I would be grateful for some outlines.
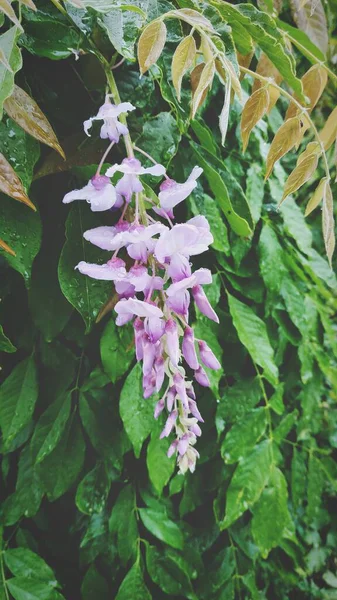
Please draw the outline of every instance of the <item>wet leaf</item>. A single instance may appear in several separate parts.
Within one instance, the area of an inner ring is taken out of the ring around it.
[[[269,91],[266,87],[262,87],[256,90],[248,99],[243,109],[241,123],[241,131],[243,147],[243,151],[246,150],[248,143],[250,134],[252,130],[258,122],[266,113],[268,109],[270,100],[269,95]]]
[[[22,31],[23,29],[10,2],[6,0],[0,0],[0,11],[4,14]]]
[[[153,65],[156,63],[162,52],[166,41],[167,31],[165,23],[160,19],[149,24],[144,30],[139,38],[138,47],[138,58],[140,69],[142,75]]]
[[[305,212],[305,216],[308,216],[319,204],[323,198],[325,192],[325,188],[327,183],[327,178],[323,177],[320,181],[314,193],[310,199],[307,205]]]
[[[31,208],[36,212],[36,208],[30,200],[27,195],[19,178],[3,154],[0,153],[0,190],[12,198],[25,204]]]
[[[194,63],[196,56],[196,46],[194,38],[190,35],[183,39],[177,47],[172,60],[172,79],[176,92],[179,102],[181,98],[181,86],[183,77],[187,71],[191,68]]]
[[[28,133],[41,142],[53,148],[65,159],[65,155],[49,122],[44,114],[36,103],[26,92],[15,84],[13,92],[9,98],[4,102],[4,107],[8,115]]]
[[[16,27],[12,27],[0,36],[0,48],[3,59],[0,64],[0,118],[2,118],[3,112],[3,102],[11,95],[14,88],[14,75],[22,68],[22,59],[21,52],[16,43],[18,36],[20,30]],[[12,70],[9,70],[4,62],[4,59],[10,66]]]
[[[0,248],[1,248],[6,252],[11,255],[15,257],[16,255],[15,251],[5,242],[1,239],[0,240]]]
[[[265,178],[267,179],[270,175],[276,161],[277,161],[295,146],[301,137],[301,127],[300,120],[298,117],[294,117],[286,121],[277,132],[271,144],[269,152],[267,157],[266,172]]]
[[[3,328],[1,324],[0,327],[0,351],[10,353],[16,352],[16,348],[5,334],[3,330]]]

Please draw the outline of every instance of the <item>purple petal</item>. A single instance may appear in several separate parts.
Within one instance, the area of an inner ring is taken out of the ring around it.
[[[196,380],[201,386],[206,387],[210,387],[210,382],[206,373],[202,367],[201,366],[195,371],[194,376]]]
[[[199,365],[195,347],[194,332],[190,327],[186,327],[185,330],[182,345],[182,349],[183,355],[188,365],[194,370],[198,369]]]
[[[218,370],[222,367],[220,363],[206,342],[202,341],[198,341],[199,346],[200,356],[202,361],[206,367],[207,367],[214,370]]]
[[[205,293],[199,284],[198,286],[197,286],[192,289],[192,292],[195,302],[201,313],[217,323],[219,323],[219,319],[217,315],[210,304]]]
[[[166,323],[165,327],[166,341],[166,349],[173,367],[177,368],[180,356],[179,345],[179,340],[177,323],[173,319],[169,319]]]

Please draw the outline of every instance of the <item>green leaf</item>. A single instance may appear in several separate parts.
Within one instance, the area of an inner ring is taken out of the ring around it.
[[[222,359],[222,349],[218,340],[219,328],[214,322],[211,323],[204,315],[198,315],[197,323],[194,326],[195,337],[204,340],[209,346],[218,359],[221,365]],[[211,389],[215,395],[218,395],[218,391],[219,383],[223,373],[223,369],[213,370],[205,366],[204,368],[210,381],[210,385]]]
[[[57,275],[57,267],[58,255],[51,253],[51,248],[45,249],[43,245],[41,252],[34,263],[29,298],[29,303],[30,309],[35,325],[41,332],[47,342],[52,341],[63,329],[69,319],[73,309],[62,293],[60,287]]]
[[[170,556],[163,553],[153,546],[146,544],[146,562],[147,570],[153,582],[166,594],[170,596],[183,596],[186,598],[195,598],[188,575],[184,572],[176,562],[170,558]]]
[[[325,476],[319,460],[313,453],[309,454],[307,489],[307,496],[306,519],[308,524],[312,524],[318,516],[321,505],[323,488],[324,486]]]
[[[200,145],[204,148],[209,152],[215,156],[216,156],[219,151],[219,149],[216,144],[214,138],[212,131],[208,127],[204,121],[193,119],[191,122],[191,127],[193,131],[197,137]]]
[[[326,57],[324,53],[314,44],[305,32],[290,25],[291,24],[286,23],[279,19],[276,20],[276,21],[279,28],[286,32],[290,41],[294,44],[311,63],[317,64],[317,60],[324,63],[326,61]]]
[[[120,414],[127,434],[133,446],[136,458],[139,458],[143,443],[153,429],[153,417],[154,403],[153,398],[147,399],[143,399],[142,378],[142,371],[139,362],[131,371],[126,379],[121,392],[120,399]]]
[[[283,401],[284,388],[284,384],[279,384],[276,390],[269,400],[269,405],[278,415],[282,415],[285,409],[285,407]]]
[[[228,294],[229,306],[231,315],[240,340],[247,349],[253,361],[263,368],[265,376],[272,385],[278,384],[278,370],[274,358],[274,353],[269,340],[265,323],[254,313],[252,309],[238,300],[234,297]]]
[[[35,428],[31,444],[32,455],[36,463],[40,463],[54,450],[61,438],[64,431],[70,415],[71,405],[71,391],[64,396],[60,396],[55,402],[51,404],[41,416]]]
[[[260,220],[264,196],[264,180],[261,166],[257,164],[253,164],[248,170],[247,174],[246,189],[246,195],[247,201],[251,211],[252,217],[254,224],[255,224]]]
[[[287,273],[287,270],[283,261],[283,250],[280,244],[279,244],[277,236],[272,226],[268,223],[264,223],[261,232],[258,245],[259,264],[261,273],[266,286],[271,292],[279,293],[280,291],[283,280]]]
[[[299,412],[296,408],[295,410],[287,414],[282,420],[278,426],[273,433],[273,437],[277,444],[285,439],[297,420]]]
[[[32,461],[29,445],[26,445],[22,451],[20,456],[19,463],[18,474],[15,492],[7,498],[3,505],[4,521],[5,525],[14,525],[23,515],[28,518],[36,514],[40,506],[43,495],[43,491],[40,479]]]
[[[60,441],[56,447],[38,466],[38,472],[49,500],[54,501],[59,498],[74,484],[82,469],[84,460],[85,450],[85,445],[80,425],[77,419],[73,417],[72,422],[68,422],[66,429]]]
[[[82,600],[97,600],[99,597],[99,600],[108,600],[109,596],[109,589],[107,583],[105,579],[96,569],[94,564],[92,564],[87,571],[83,580],[81,587],[81,596]]]
[[[291,494],[293,505],[296,511],[302,504],[305,500],[306,487],[307,475],[307,456],[306,452],[298,450],[295,447],[291,464]]]
[[[110,489],[111,482],[108,476],[107,469],[104,463],[97,463],[95,467],[88,473],[87,473],[78,486],[76,494],[76,503],[77,507],[82,513],[90,515],[94,513],[100,513],[104,509]]]
[[[67,58],[72,55],[74,50],[81,48],[82,35],[76,27],[71,25],[66,16],[64,16],[53,6],[45,6],[43,10],[33,11],[28,9],[24,9],[24,34],[20,37],[20,42],[31,54],[53,60],[59,60]]]
[[[38,395],[38,384],[35,364],[33,355],[18,364],[0,387],[0,424],[5,446],[8,446],[15,437],[27,424],[30,420],[33,414]]]
[[[114,320],[110,319],[106,326],[100,341],[100,352],[104,370],[111,380],[113,384],[127,371],[134,358],[134,334],[132,326],[128,325],[121,327],[116,326]]]
[[[256,503],[260,497],[262,492],[269,480],[273,465],[273,458],[272,447],[270,441],[266,440],[257,445],[247,457],[243,458],[237,467],[231,480],[227,491],[226,500],[226,512],[224,521],[220,524],[223,530],[228,527],[240,517],[245,511]]]
[[[260,401],[262,395],[260,382],[258,378],[259,377],[240,380],[232,386],[226,388],[224,393],[217,406],[216,424],[218,433],[221,433],[224,429],[227,420],[230,422],[234,422],[238,420],[242,420],[247,413]]]
[[[161,513],[151,509],[140,508],[139,513],[142,521],[144,525],[149,532],[160,540],[176,549],[182,550],[184,545],[184,538],[181,530],[177,524],[169,519]]]
[[[58,600],[63,597],[48,583],[35,579],[27,579],[24,577],[16,577],[6,581],[9,591],[15,600]]]
[[[122,564],[126,564],[130,558],[135,558],[139,534],[136,516],[136,497],[134,488],[131,484],[127,484],[121,491],[112,509],[109,524],[109,529],[111,533],[117,534],[117,541],[118,551]]]
[[[33,578],[43,580],[50,583],[50,585],[56,586],[55,574],[42,558],[27,548],[17,548],[6,550],[4,554],[5,564],[14,576],[27,578],[29,579]]]
[[[140,567],[138,563],[136,562],[127,574],[122,583],[117,593],[116,600],[130,600],[132,597],[132,600],[152,600],[152,597],[149,592],[144,582],[142,572]]]
[[[102,2],[101,10],[95,6],[95,10],[100,10],[101,14],[97,21],[106,32],[111,43],[120,55],[128,60],[135,61],[135,44],[144,21],[142,10],[134,3],[132,12],[126,7],[121,6],[108,10],[102,6],[108,3]],[[122,4],[110,2],[110,5],[117,4]],[[90,4],[98,4],[96,1]]]
[[[265,431],[267,423],[266,409],[262,407],[248,413],[243,420],[235,424],[226,435],[221,448],[221,454],[225,461],[225,462],[230,464],[238,461],[243,457],[250,453]]]
[[[211,4],[217,8],[224,19],[229,25],[233,25],[238,24],[245,28],[247,34],[248,32],[272,62],[299,98],[304,101],[301,82],[296,76],[295,61],[293,57],[289,52],[279,31],[274,20],[265,12],[260,11],[252,5],[248,4],[239,4],[234,6],[226,2],[221,2],[218,0],[211,0]]]
[[[21,128],[17,123],[10,118],[6,116],[0,124],[0,152],[5,156],[16,173],[22,182],[27,193],[31,185],[35,166],[40,156],[40,146],[38,142]]]
[[[302,210],[296,203],[293,198],[289,198],[279,207],[279,211],[283,217],[285,230],[296,242],[299,249],[306,254],[310,255],[312,251],[312,233],[306,221]]]
[[[202,194],[194,193],[190,200],[192,211],[195,216],[200,215],[205,215],[210,225],[210,229],[214,239],[212,247],[219,252],[223,252],[227,255],[230,255],[230,248],[227,229],[225,224],[222,219],[220,211],[216,201],[206,194]]]
[[[176,120],[170,112],[161,112],[155,117],[146,122],[143,127],[143,131],[140,137],[137,141],[137,145],[147,152],[159,163],[163,163],[166,167],[170,162],[177,152],[181,137]]]
[[[77,202],[72,207],[67,218],[66,229],[66,241],[61,254],[58,269],[58,273],[61,290],[67,299],[81,315],[86,325],[86,332],[89,332],[95,321],[100,309],[108,298],[111,287],[110,282],[96,280],[81,274],[75,268],[82,259],[90,263],[105,262],[108,257],[92,245],[84,240],[83,233],[88,229],[100,224],[98,217],[90,211],[89,207],[81,202]]]
[[[279,545],[286,528],[290,520],[287,504],[288,495],[286,479],[279,469],[275,468],[270,478],[269,484],[262,494],[259,500],[253,508],[252,533],[255,542],[259,548],[263,558],[266,558],[271,550]]]
[[[27,287],[29,286],[32,264],[35,257],[39,251],[41,242],[41,221],[38,212],[34,212],[21,204],[6,196],[0,195],[0,209],[1,237],[15,252],[17,256],[13,256],[0,249],[0,255],[4,257],[9,265],[23,276]]]
[[[167,452],[170,445],[170,440],[167,438],[160,439],[160,432],[162,428],[162,424],[160,420],[159,426],[155,427],[152,432],[150,441],[147,448],[147,455],[146,460],[149,477],[157,493],[161,495],[164,488],[166,486],[175,470],[175,461],[171,458],[167,458]]]
[[[242,236],[250,236],[253,229],[253,223],[247,201],[239,184],[238,184],[222,162],[211,154],[205,149],[192,142],[191,143],[192,148],[198,160],[198,164],[203,168],[210,187],[220,207],[227,219],[231,227],[236,234]]]
[[[3,106],[4,102],[11,94],[14,88],[14,75],[22,68],[22,60],[21,53],[16,43],[20,33],[17,27],[13,26],[0,36],[0,48],[4,56],[11,68],[10,72],[2,62],[0,62],[0,119],[3,115]]]
[[[0,326],[0,351],[10,353],[12,353],[16,352],[16,348],[5,334],[3,330],[3,328],[1,324]]]
[[[204,593],[204,597],[208,597],[218,590],[226,590],[226,591],[223,597],[225,599],[232,596],[226,596],[227,588],[224,584],[232,577],[235,570],[236,563],[234,550],[231,546],[220,550],[212,561],[205,576],[205,581],[202,581],[202,588]],[[221,600],[222,595],[218,596]]]

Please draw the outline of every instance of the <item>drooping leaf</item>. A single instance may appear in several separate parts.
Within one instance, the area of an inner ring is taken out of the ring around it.
[[[160,440],[160,431],[161,423],[160,426],[154,427],[147,449],[147,456],[146,461],[150,479],[158,494],[161,495],[164,488],[167,484],[175,470],[175,461],[167,457],[167,452],[171,442],[166,438]]]
[[[35,206],[28,197],[21,182],[19,178],[3,154],[0,154],[0,191],[4,193],[14,199],[25,204],[35,211],[37,210]]]
[[[46,582],[50,582],[50,585],[57,585],[54,573],[52,570],[41,557],[30,550],[26,548],[12,548],[14,549],[9,549],[4,553],[4,557],[6,565],[13,575],[19,577],[23,577],[29,579],[34,578],[43,580]]]
[[[256,73],[264,77],[268,78],[272,78],[278,86],[282,81],[283,77],[265,53],[261,53],[256,69]],[[280,92],[274,85],[268,86],[269,101],[267,111],[269,113],[275,105],[280,96]],[[254,94],[254,92],[260,89],[264,86],[263,82],[256,78],[254,81],[252,90]]]
[[[81,597],[85,600],[97,600],[98,597],[101,600],[107,600],[109,596],[109,590],[108,585],[105,578],[98,572],[94,564],[92,564],[87,571],[83,580],[81,587]]]
[[[164,514],[151,509],[140,508],[139,513],[142,521],[147,530],[157,538],[172,547],[178,549],[183,550],[184,538],[180,528],[175,522],[170,520]]]
[[[14,85],[13,93],[5,100],[4,107],[7,114],[27,132],[39,141],[53,148],[65,159],[65,155],[49,122],[44,114],[34,100],[26,92],[16,85]]]
[[[137,543],[139,535],[136,514],[136,497],[134,488],[131,484],[127,484],[121,491],[113,507],[109,521],[109,531],[113,534],[117,534],[117,542],[118,552],[123,565],[136,556]]]
[[[170,556],[163,553],[153,546],[147,544],[146,549],[146,563],[147,569],[152,580],[163,591],[170,596],[179,596],[183,595],[187,598],[195,598],[188,575],[183,571],[180,567]]]
[[[104,509],[106,501],[110,488],[110,480],[108,476],[106,465],[103,463],[99,463],[88,473],[87,473],[78,486],[76,494],[76,506],[82,513],[87,514],[100,513]]]
[[[299,163],[289,176],[286,182],[283,194],[282,201],[289,195],[293,193],[298,190],[301,186],[309,180],[316,169],[318,162],[318,156],[315,154],[309,154],[303,161]]]
[[[252,358],[264,371],[264,376],[273,384],[278,383],[278,369],[275,363],[274,354],[272,347],[269,340],[267,330],[264,322],[255,314],[251,308],[234,297],[228,294],[229,307],[232,318],[240,340],[247,349]]]
[[[325,150],[327,151],[335,141],[337,137],[337,107],[335,107],[329,116],[323,128],[320,133],[320,137],[321,141],[324,145]]]
[[[324,188],[323,202],[322,209],[322,221],[323,235],[326,252],[330,265],[331,265],[332,256],[334,251],[335,245],[334,220],[334,213],[333,200],[331,188],[329,182],[327,182]]]
[[[148,399],[144,399],[142,385],[142,372],[139,362],[132,370],[126,379],[121,392],[120,399],[120,414],[127,434],[133,446],[136,458],[139,458],[143,443],[151,432],[153,427],[153,418],[154,402],[152,397]]]
[[[38,384],[35,364],[33,355],[18,364],[0,387],[0,424],[5,446],[8,446],[15,437],[28,423],[33,414],[38,395]]]
[[[316,64],[307,71],[301,79],[305,96],[309,98],[309,104],[306,104],[307,110],[311,111],[316,105],[324,90],[327,83],[328,77],[326,70],[320,65]],[[294,103],[290,103],[286,115],[286,119],[293,117],[301,111]]]
[[[8,589],[15,600],[48,600],[46,599],[55,600],[60,600],[64,597],[56,591],[49,583],[38,579],[27,579],[24,577],[15,577],[7,581]]]
[[[200,76],[197,86],[193,92],[193,96],[191,110],[191,117],[194,118],[202,100],[204,96],[207,91],[212,85],[213,80],[215,71],[215,64],[213,58],[205,64]]]
[[[259,548],[263,558],[267,558],[270,550],[280,544],[283,534],[290,520],[287,504],[288,493],[286,480],[282,472],[276,467],[272,473],[268,486],[262,493],[260,498],[253,508],[252,533],[255,542]]]
[[[0,118],[2,118],[4,101],[11,95],[14,88],[14,75],[22,68],[22,60],[21,53],[16,43],[19,32],[18,27],[14,26],[9,29],[4,33],[0,35],[0,47],[2,54],[7,62],[11,66],[11,71],[7,68],[3,61],[0,64]],[[5,0],[1,1],[5,4]],[[8,6],[11,7],[11,6],[8,2]]]
[[[247,147],[251,131],[262,117],[264,116],[268,109],[270,100],[268,88],[264,87],[261,87],[252,94],[248,99],[243,109],[241,123],[241,131],[243,147],[243,151],[245,151]]]
[[[230,80],[225,87],[225,94],[223,107],[220,114],[219,119],[219,126],[221,134],[221,142],[223,146],[224,146],[228,128],[229,118],[230,107],[231,89],[232,91]]]
[[[130,600],[131,597],[135,600],[152,600],[152,597],[149,592],[144,582],[144,581],[141,569],[138,563],[136,562],[129,571],[126,576],[123,580],[121,585],[118,590],[116,600]]]
[[[193,66],[196,56],[196,46],[194,38],[190,35],[183,39],[177,47],[173,56],[172,63],[172,79],[176,92],[179,103],[181,98],[181,88],[182,80],[187,71]]]
[[[162,52],[166,41],[167,31],[165,23],[161,20],[156,20],[146,26],[139,39],[138,46],[138,59],[141,75],[143,75],[150,67],[156,63]]]
[[[10,19],[19,30],[22,30],[22,26],[18,19],[14,10],[11,4],[8,0],[0,0],[0,11]]]
[[[323,198],[325,193],[325,189],[327,182],[327,178],[323,177],[320,181],[309,201],[306,207],[305,214],[305,216],[307,216],[319,205]]]
[[[32,456],[36,463],[40,463],[54,450],[61,438],[69,418],[71,407],[71,391],[64,395],[62,395],[52,404],[51,404],[41,416],[35,428],[31,443],[31,448]]]
[[[87,206],[83,206],[83,202],[78,202],[71,208],[66,225],[66,236],[67,240],[62,251],[58,267],[58,275],[61,289],[64,295],[67,299],[81,315],[86,325],[86,330],[88,333],[94,323],[100,309],[105,302],[111,289],[111,283],[92,279],[79,273],[75,268],[81,260],[91,263],[102,262],[103,253],[99,251],[95,247],[84,240],[83,233],[88,229],[100,224],[99,219],[92,214]]]
[[[325,477],[318,458],[311,452],[309,456],[308,468],[307,491],[307,499],[306,516],[308,523],[312,523],[314,519],[316,519],[321,506],[323,489],[324,485]]]
[[[302,6],[300,0],[291,0],[290,4],[294,20],[300,30],[306,33],[312,42],[325,54],[327,53],[329,40],[328,39],[328,28],[324,8],[321,0],[315,0],[315,9],[313,12],[311,8],[311,3],[307,3]]]
[[[238,519],[244,512],[258,501],[263,491],[269,480],[272,471],[273,461],[272,447],[270,441],[266,440],[257,445],[247,457],[243,458],[236,469],[228,487],[226,497],[226,508],[225,519],[221,524],[221,528],[225,529]]]
[[[286,23],[279,19],[276,20],[276,21],[279,28],[285,32],[288,38],[300,51],[311,63],[316,64],[317,60],[321,62],[325,62],[326,56],[317,46],[304,31],[298,29],[287,23]]]
[[[264,223],[261,232],[258,246],[258,250],[260,271],[266,286],[270,291],[279,293],[284,278],[287,272],[283,258],[283,250],[278,240],[276,233],[270,223]]]
[[[94,8],[101,13],[98,18],[98,22],[105,30],[112,44],[119,54],[128,60],[135,61],[135,43],[139,35],[139,32],[144,22],[144,15],[139,5],[134,4],[129,6],[134,8],[129,10],[122,4],[113,2],[110,6],[104,6],[109,3],[102,2],[101,8]],[[101,4],[94,2],[99,6]],[[110,8],[114,5],[113,9]]]
[[[239,381],[232,386],[226,389],[217,407],[216,423],[217,429],[219,433],[223,431],[225,423],[228,421],[232,423],[243,419],[246,414],[258,403],[261,398],[261,387],[258,378],[247,378],[249,379]]]
[[[266,169],[266,179],[269,177],[276,161],[277,161],[295,146],[301,138],[301,122],[299,117],[294,117],[287,120],[280,128],[277,132],[271,144],[267,158]]]

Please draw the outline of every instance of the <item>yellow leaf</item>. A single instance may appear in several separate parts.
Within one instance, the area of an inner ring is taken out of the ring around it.
[[[172,79],[176,92],[179,102],[181,97],[181,85],[183,77],[187,71],[191,68],[195,60],[196,56],[196,46],[194,38],[190,35],[182,40],[177,47],[173,56],[172,63]]]
[[[255,91],[248,99],[243,109],[241,123],[241,133],[244,152],[246,150],[248,143],[250,134],[252,130],[258,122],[266,113],[269,105],[269,93],[267,88],[263,87]]]
[[[12,255],[12,256],[16,256],[16,254],[13,249],[9,247],[6,242],[4,242],[1,238],[0,241],[0,248],[1,248],[6,252]]]
[[[328,76],[326,70],[318,64],[316,64],[309,69],[302,78],[303,91],[304,95],[308,97],[310,102],[306,107],[309,112],[314,108],[322,94],[327,83]],[[291,118],[300,112],[300,110],[294,103],[290,103],[286,114],[285,119]]]
[[[282,81],[282,76],[267,56],[263,53],[262,53],[259,60],[257,65],[256,72],[264,77],[273,79],[278,86]],[[276,103],[280,95],[278,89],[271,85],[269,87],[269,100],[268,113],[270,112]],[[252,90],[253,93],[264,85],[262,82],[255,78]]]
[[[324,194],[325,187],[327,182],[327,178],[323,177],[320,181],[313,195],[310,199],[307,205],[305,212],[305,216],[307,216],[318,206],[322,199]]]
[[[298,157],[297,161],[297,165],[298,165],[303,161],[310,155],[314,155],[313,154],[317,155],[318,158],[321,153],[321,147],[319,143],[315,141],[309,143],[306,148]]]
[[[54,149],[65,159],[65,154],[49,122],[44,114],[36,103],[26,92],[15,84],[12,95],[4,101],[4,107],[8,115],[24,129],[28,133],[36,139]]]
[[[324,145],[325,150],[328,150],[337,138],[337,106],[330,114],[320,134],[320,138]]]
[[[234,91],[240,100],[242,97],[242,91],[240,81],[236,73],[232,64],[226,57],[222,52],[220,55],[220,60],[225,71],[228,75],[229,76],[231,81],[231,85]]]
[[[141,74],[144,74],[150,67],[156,63],[162,52],[166,41],[167,31],[164,21],[156,20],[147,25],[139,38],[138,47],[138,58]]]
[[[191,118],[194,118],[195,115],[206,94],[208,89],[212,84],[215,69],[214,60],[211,60],[205,64],[200,74],[199,80],[193,95],[191,111]]]
[[[18,19],[17,18],[16,14],[9,1],[7,0],[0,0],[0,11],[6,15],[22,32],[24,30],[23,29]]]
[[[36,208],[30,200],[26,194],[22,184],[19,178],[13,169],[4,156],[0,153],[0,191],[4,193],[18,201],[22,202],[31,208],[36,212]]]
[[[267,158],[266,171],[266,179],[268,178],[276,161],[278,160],[296,145],[301,136],[301,126],[299,117],[294,117],[294,118],[287,120],[280,128],[277,132],[271,144]]]
[[[333,207],[333,200],[331,188],[329,182],[326,183],[324,190],[322,210],[322,224],[323,234],[326,252],[329,261],[330,267],[335,245],[334,220]]]
[[[289,176],[285,184],[283,196],[281,202],[283,202],[286,197],[294,192],[299,189],[302,185],[308,181],[315,170],[317,166],[318,160],[317,154],[309,154],[298,164]]]
[[[237,50],[237,58],[239,66],[247,68],[249,68],[252,59],[254,55],[254,51],[249,52],[248,54],[244,55],[240,54]],[[241,78],[245,77],[244,76],[244,73],[242,73],[240,77]]]

